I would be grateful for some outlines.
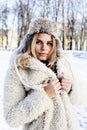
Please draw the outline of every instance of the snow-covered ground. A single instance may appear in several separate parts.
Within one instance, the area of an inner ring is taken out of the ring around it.
[[[6,122],[5,121],[3,114],[3,88],[4,80],[6,73],[7,70],[9,66],[9,62],[10,56],[12,52],[10,51],[0,50],[0,130],[22,130],[22,127],[16,128],[10,128]],[[87,85],[87,80],[86,82],[87,76],[87,52],[81,51],[69,51],[65,53],[69,54],[69,57],[71,57],[70,61],[72,64],[73,68],[75,71],[76,75],[79,75],[79,78],[84,81]],[[83,107],[79,106],[76,106],[75,110],[76,110],[78,117],[79,120],[82,128],[82,130],[87,130],[87,106]],[[85,93],[87,93],[86,91]]]
[[[3,89],[4,79],[6,74],[7,68],[8,70],[10,56],[12,52],[10,51],[6,51],[0,50],[0,130],[22,130],[22,127],[16,128],[10,128],[6,122],[5,121],[3,114]]]

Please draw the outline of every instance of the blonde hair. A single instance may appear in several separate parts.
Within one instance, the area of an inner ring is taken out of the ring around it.
[[[36,58],[37,58],[35,51],[35,46],[38,35],[39,34],[35,34],[33,38],[31,43],[30,50],[28,48],[26,52],[21,55],[20,60],[20,65],[23,69],[27,69],[29,67],[27,65],[28,59],[31,55],[32,56]],[[56,41],[54,37],[54,36],[51,35],[51,36],[53,43],[52,50],[50,52],[48,58],[49,56],[48,60],[48,64],[46,65],[50,68],[53,68],[56,62],[57,58],[57,48]],[[29,44],[30,44],[30,43],[29,42]]]

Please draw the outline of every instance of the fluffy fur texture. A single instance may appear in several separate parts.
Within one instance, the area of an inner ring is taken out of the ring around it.
[[[28,68],[30,69],[25,70],[21,69],[19,63],[20,56],[21,55],[17,56],[15,61],[15,65],[11,66],[12,67],[8,70],[7,77],[5,83],[5,99],[4,103],[5,109],[4,107],[5,113],[5,117],[7,121],[12,127],[16,127],[20,125],[25,125],[24,128],[24,130],[71,130],[79,129],[79,124],[76,116],[73,110],[72,106],[70,102],[67,94],[64,91],[60,94],[62,95],[58,95],[54,98],[50,99],[45,92],[43,88],[44,87],[42,83],[45,79],[49,77],[53,77],[56,78],[56,76],[54,72],[38,60],[34,58],[30,57],[28,60]],[[68,63],[64,57],[63,57],[59,59],[57,63],[57,76],[58,76],[62,73],[60,72],[64,72],[64,74],[68,76],[73,80],[71,71]],[[67,67],[67,71],[66,69]],[[27,96],[26,94],[27,92]]]
[[[37,19],[33,19],[31,23],[30,24],[29,31],[28,29],[28,34],[30,34],[30,35],[35,33],[46,32],[49,34],[52,34],[57,40],[58,38],[58,28],[57,23],[49,20],[50,19],[43,18],[39,18]]]
[[[22,49],[26,46],[25,45],[26,40],[29,40],[30,35],[34,33],[45,32],[54,35],[58,42],[57,41],[58,47],[58,49],[62,49],[58,46],[61,45],[61,44],[57,36],[57,30],[56,23],[53,23],[46,19],[40,18],[40,19],[32,21],[28,32],[25,37],[22,41],[20,46],[18,49],[11,58],[10,68],[8,70],[5,82],[4,89],[4,112],[5,118],[9,125],[13,127],[18,127],[16,126],[24,125],[24,130],[79,130],[79,124],[76,116],[74,112],[71,104],[69,100],[69,97],[66,92],[62,91],[61,95],[58,95],[54,98],[49,98],[46,92],[44,91],[43,87],[43,81],[47,78],[49,77],[56,78],[60,76],[63,71],[64,75],[68,76],[73,81],[72,71],[71,70],[70,66],[65,57],[61,55],[57,62],[57,77],[56,75],[53,71],[44,65],[43,63],[36,59],[31,57],[27,59],[28,70],[25,70],[20,67],[20,55],[22,55],[17,53],[22,53]],[[72,85],[73,89],[74,90],[74,85],[73,87]],[[71,95],[72,95],[73,91],[72,91]]]
[[[47,18],[40,18],[42,17],[36,19],[32,19],[30,25],[29,24],[29,29],[27,33],[21,42],[19,49],[18,47],[18,52],[21,52],[22,50],[25,46],[25,42],[29,40],[30,40],[31,36],[32,35],[36,33],[45,32],[54,36],[56,40],[58,48],[58,52],[60,50],[62,50],[62,44],[59,38],[58,37],[58,26],[56,22],[52,21],[51,21]]]

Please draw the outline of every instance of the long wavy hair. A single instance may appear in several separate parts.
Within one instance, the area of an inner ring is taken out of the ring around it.
[[[26,62],[29,57],[33,57],[37,59],[37,57],[35,51],[35,46],[37,38],[39,33],[38,34],[34,34],[30,36],[29,35],[29,40],[27,35],[27,39],[25,43],[25,46],[22,50],[22,54],[20,58],[20,65],[23,69],[27,69],[27,61],[25,65],[25,60]],[[51,35],[51,38],[53,42],[53,45],[51,50],[49,54],[49,58],[46,62],[46,65],[50,68],[54,68],[56,62],[58,57],[60,56],[58,52],[57,54],[57,42],[55,38],[53,38],[55,37]]]

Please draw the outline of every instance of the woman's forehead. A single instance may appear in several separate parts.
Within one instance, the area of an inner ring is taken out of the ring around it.
[[[52,36],[50,34],[44,33],[40,33],[37,35],[37,39],[44,40],[42,41],[46,40],[51,41],[52,40]]]

